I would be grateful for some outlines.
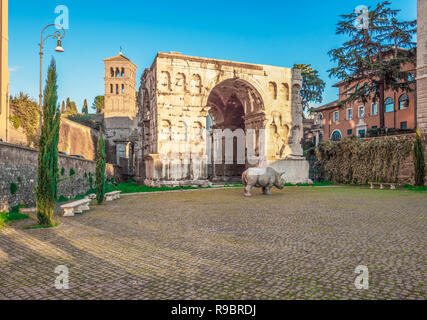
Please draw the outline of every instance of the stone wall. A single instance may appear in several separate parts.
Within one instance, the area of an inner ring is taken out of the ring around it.
[[[37,174],[38,154],[37,150],[5,143],[0,143],[0,204],[3,204],[3,209],[6,202],[10,208],[11,207],[21,203],[35,204],[35,196],[34,189],[37,184]],[[58,165],[59,171],[59,180],[64,179],[58,185],[58,196],[62,195],[68,198],[73,198],[78,195],[87,192],[90,188],[90,181],[92,177],[92,185],[95,186],[95,173],[96,163],[93,161],[79,159],[66,156],[59,156]],[[11,195],[11,184],[17,185],[17,190],[15,194]]]
[[[84,156],[87,160],[95,160],[97,144],[99,136],[99,131],[89,127],[70,120],[64,117],[61,117],[60,135],[59,139],[58,150],[65,152],[70,155],[80,155]]]
[[[418,0],[418,30],[417,34],[418,38],[417,49],[417,117],[418,127],[421,130],[422,134],[427,135],[427,1],[423,0]]]
[[[99,131],[87,126],[68,119],[64,114],[61,118],[59,141],[58,146],[58,150],[66,153],[70,155],[81,155],[90,160],[94,160],[96,156],[97,143],[99,136]],[[29,146],[25,133],[21,127],[16,129],[11,126],[9,121],[7,140],[3,141],[14,145]]]

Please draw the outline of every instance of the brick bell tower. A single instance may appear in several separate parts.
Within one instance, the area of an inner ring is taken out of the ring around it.
[[[136,74],[137,66],[120,52],[119,55],[104,59],[105,69],[105,95],[104,118],[104,127],[107,143],[107,159],[109,163],[121,165],[130,169],[133,165],[132,161],[133,157],[133,143],[131,139],[132,134],[137,127],[136,83]]]

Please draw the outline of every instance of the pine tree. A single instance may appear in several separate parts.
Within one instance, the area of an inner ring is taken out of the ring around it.
[[[88,114],[88,109],[87,98],[86,100],[85,98],[84,103],[82,110],[82,113],[86,115]]]
[[[99,114],[103,113],[104,109],[104,100],[105,102],[104,96],[96,96],[92,105],[92,109],[96,110],[96,113]]]
[[[96,189],[97,201],[99,205],[104,201],[105,189],[105,174],[106,162],[105,141],[103,135],[102,127],[100,127],[99,139],[98,140],[96,159]]]
[[[421,134],[419,129],[417,129],[416,135],[416,139],[414,143],[414,154],[415,176],[415,185],[418,186],[424,186],[425,180],[425,164],[423,151],[422,140]]]
[[[407,64],[416,64],[415,44],[412,39],[416,31],[416,21],[398,21],[396,17],[400,10],[394,10],[390,8],[391,2],[386,1],[377,4],[376,8],[367,10],[366,21],[362,24],[357,23],[362,16],[361,12],[354,11],[350,14],[341,16],[342,20],[338,23],[336,31],[337,35],[345,35],[349,38],[340,48],[329,51],[332,61],[338,63],[336,67],[329,70],[330,77],[336,77],[345,83],[347,98],[341,102],[345,104],[354,101],[366,102],[372,96],[378,101],[380,121],[380,126],[384,128],[385,91],[390,89],[395,90],[411,91],[415,81],[410,71],[404,71],[403,67]]]
[[[57,77],[55,60],[52,58],[48,71],[48,76],[44,90],[43,113],[43,120],[41,134],[39,141],[38,176],[38,183],[36,191],[36,207],[38,220],[40,225],[50,226],[54,226],[53,216],[57,195],[58,163],[58,148],[60,124],[60,119],[61,115],[57,106]]]

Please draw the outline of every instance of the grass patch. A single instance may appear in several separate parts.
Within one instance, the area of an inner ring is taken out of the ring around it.
[[[152,188],[145,185],[140,185],[132,181],[128,181],[130,182],[123,183],[119,183],[116,185],[110,184],[106,184],[106,193],[114,191],[122,191],[120,192],[124,194],[129,193],[155,192],[162,191],[185,190],[195,189],[199,189],[199,187],[185,186],[181,188],[182,187],[168,187]]]
[[[423,186],[418,186],[406,185],[403,187],[407,188],[408,191],[427,191],[427,187]]]
[[[298,187],[312,186],[317,187],[322,186],[326,186],[333,185],[334,183],[330,181],[322,181],[318,182],[314,182],[313,184],[303,183],[299,183],[295,184],[291,183],[285,183],[285,187],[300,186]]]
[[[27,226],[23,228],[27,230],[38,229],[42,229],[53,228],[58,226],[62,224],[60,223],[55,223],[52,225],[38,225],[40,224],[28,226]]]
[[[28,218],[28,215],[26,214],[19,213],[19,211],[13,211],[9,212],[0,212],[0,228],[5,227],[3,226],[9,225],[12,221],[16,221],[23,220]]]

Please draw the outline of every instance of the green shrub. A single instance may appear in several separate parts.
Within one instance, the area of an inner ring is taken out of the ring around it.
[[[65,168],[62,168],[61,171],[61,175],[64,175],[65,173]]]
[[[16,194],[16,193],[18,189],[18,188],[17,184],[13,183],[11,183],[10,186],[10,192],[12,195]]]
[[[74,169],[71,168],[69,172],[69,176],[71,177],[75,175],[75,173]]]
[[[68,198],[66,196],[62,195],[58,198],[58,202],[64,202],[68,201]]]
[[[21,183],[22,182],[22,178],[19,176],[17,179],[18,183]]]

